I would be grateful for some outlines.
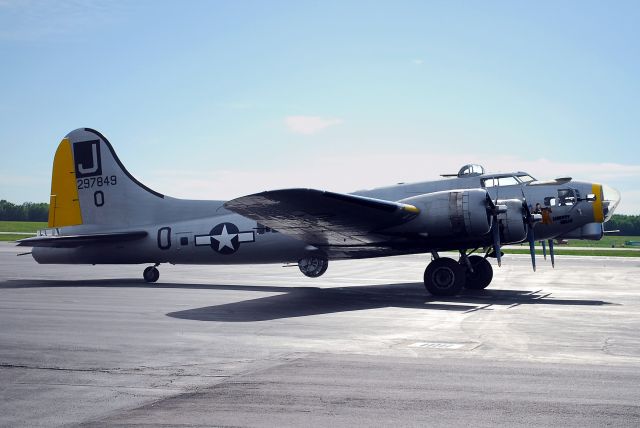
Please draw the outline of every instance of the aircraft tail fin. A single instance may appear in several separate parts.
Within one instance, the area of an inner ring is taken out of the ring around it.
[[[82,224],[82,219],[77,187],[76,184],[72,151],[69,139],[65,137],[59,145],[55,154],[52,175],[50,201],[48,219],[48,227],[54,227],[69,226]]]
[[[58,227],[82,225],[124,226],[138,224],[143,224],[153,218],[153,214],[164,202],[164,195],[152,190],[135,179],[122,164],[108,140],[101,133],[89,128],[80,128],[69,133],[59,144],[54,159],[48,223],[48,227]]]

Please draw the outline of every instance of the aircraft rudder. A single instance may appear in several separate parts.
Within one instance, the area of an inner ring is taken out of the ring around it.
[[[51,186],[48,227],[59,227],[79,225],[83,223],[76,181],[74,163],[70,139],[66,137],[59,144],[54,157]]]

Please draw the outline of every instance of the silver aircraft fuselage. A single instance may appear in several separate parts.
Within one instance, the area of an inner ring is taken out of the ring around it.
[[[147,238],[126,243],[106,244],[77,248],[57,248],[33,247],[33,257],[40,263],[116,264],[123,263],[223,264],[272,263],[294,263],[317,250],[306,243],[263,226],[252,220],[224,209],[222,201],[189,201],[195,208],[193,212],[214,212],[214,215],[176,222],[166,222],[132,227],[138,230],[143,229],[148,232]],[[358,191],[352,194],[393,201],[398,201],[428,193],[459,189],[486,189],[493,200],[525,199],[534,211],[536,205],[546,206],[555,198],[555,206],[549,207],[552,221],[535,225],[536,240],[545,240],[570,235],[573,231],[575,239],[599,239],[602,234],[602,225],[596,221],[602,214],[602,205],[575,197],[571,204],[558,204],[558,190],[569,189],[581,196],[585,196],[594,192],[594,184],[572,180],[561,183],[557,181],[521,183],[501,186],[486,186],[486,182],[497,177],[509,177],[517,174],[487,174],[471,177],[463,177],[392,186]],[[405,243],[399,242],[396,247],[373,255],[378,256],[428,252],[434,250],[457,250],[461,248],[491,246],[491,240],[488,235],[484,240],[471,242],[467,239],[456,240],[451,238],[443,239],[425,237],[419,242]],[[328,259],[342,259],[350,256],[337,254],[329,254]],[[86,232],[91,230],[79,225],[78,231]],[[72,234],[74,226],[66,232]],[[358,258],[356,253],[349,257]],[[46,233],[56,233],[52,229]]]

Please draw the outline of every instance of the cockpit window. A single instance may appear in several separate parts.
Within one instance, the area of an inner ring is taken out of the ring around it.
[[[524,183],[528,183],[534,181],[535,181],[535,179],[529,175],[525,174],[523,175],[519,175],[515,177],[521,182]]]
[[[498,178],[498,185],[501,186],[507,186],[516,185],[520,184],[516,178],[512,176],[508,176],[510,177],[502,177]]]
[[[487,188],[498,186],[509,186],[522,184],[513,176],[504,176],[500,177],[489,178],[482,180],[482,185]]]
[[[561,206],[571,206],[575,204],[576,202],[576,197],[575,193],[573,189],[559,189],[558,192],[558,205]]]

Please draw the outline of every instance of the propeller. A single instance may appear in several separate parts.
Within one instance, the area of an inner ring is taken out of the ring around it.
[[[496,217],[491,226],[492,234],[494,251],[497,261],[499,267],[501,267],[501,249],[500,236],[499,225]]]
[[[486,197],[487,201],[487,213],[491,216],[492,220],[491,225],[491,230],[493,245],[494,253],[496,257],[499,268],[501,265],[501,259],[502,251],[501,253],[500,231],[499,226],[498,215],[507,211],[507,207],[503,205],[498,205],[498,201],[497,196],[495,203],[491,198],[488,192]]]
[[[546,241],[545,240],[541,240],[540,242],[542,246],[544,259],[546,260],[547,252],[547,244],[548,244],[552,267],[555,268],[554,246],[553,239],[550,239]]]
[[[535,248],[535,240],[534,227],[536,223],[542,220],[542,216],[539,214],[532,214],[527,203],[523,191],[523,202],[522,202],[524,214],[523,220],[527,228],[527,239],[529,243],[530,252],[533,270],[534,272],[536,271]]]

